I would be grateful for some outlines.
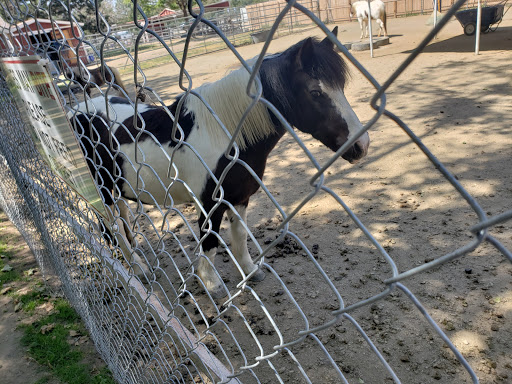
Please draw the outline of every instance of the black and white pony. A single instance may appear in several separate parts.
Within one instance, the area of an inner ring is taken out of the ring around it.
[[[196,96],[188,95],[178,116],[184,142],[179,144],[171,134],[178,104],[184,96],[180,94],[168,109],[172,116],[163,108],[144,104],[138,104],[138,128],[134,126],[134,107],[128,100],[115,97],[109,99],[108,116],[104,98],[96,98],[80,105],[80,112],[75,114],[76,128],[92,172],[100,182],[100,190],[107,205],[113,204],[112,191],[115,187],[125,199],[140,199],[143,203],[154,204],[195,202],[204,208],[198,210],[200,229],[212,209],[210,232],[201,231],[203,235],[198,265],[198,275],[213,297],[225,297],[224,286],[213,266],[219,240],[215,234],[219,232],[222,218],[225,212],[230,220],[232,241],[231,250],[246,278],[250,273],[253,280],[262,280],[265,274],[253,263],[247,247],[247,233],[242,222],[247,220],[247,208],[250,198],[259,189],[259,184],[243,165],[236,163],[227,173],[222,183],[224,203],[217,206],[212,197],[216,184],[209,171],[218,179],[231,161],[224,155],[231,140],[203,103]],[[344,62],[328,38],[321,41],[308,37],[281,53],[265,58],[259,71],[264,97],[276,107],[289,123],[299,130],[311,135],[333,151],[337,151],[348,139],[361,132],[362,126],[344,94],[347,70]],[[278,119],[261,102],[249,114],[236,140],[240,150],[239,159],[246,163],[262,179],[265,170],[267,157],[286,131]],[[249,75],[245,68],[240,68],[218,81],[198,87],[195,91],[206,100],[229,131],[233,133],[252,99],[246,93]],[[129,228],[128,207],[119,203],[120,220],[117,230],[121,240],[127,238],[125,246],[132,259],[145,273],[149,273],[148,267],[130,247],[132,239]],[[364,132],[341,157],[353,164],[366,155],[370,144],[368,132]],[[170,158],[174,168],[168,177]],[[117,175],[112,175],[114,167]]]
[[[378,37],[380,37],[382,32],[387,37],[387,26],[386,28],[387,21],[385,5],[383,1],[379,0],[374,0],[370,2],[370,9],[368,5],[368,1],[364,0],[360,1],[357,1],[352,4],[349,0],[350,10],[350,16],[352,17],[355,15],[358,19],[361,31],[361,35],[360,38],[367,37],[369,36],[368,26],[369,22],[369,13],[371,13],[371,18],[375,20],[379,26]]]

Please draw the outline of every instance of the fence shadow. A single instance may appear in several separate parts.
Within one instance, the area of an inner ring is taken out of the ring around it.
[[[445,52],[475,52],[475,36],[468,36],[464,35],[461,26],[461,35],[431,44],[423,50],[424,53]],[[512,27],[499,27],[493,32],[483,33],[480,37],[480,51],[512,50]],[[403,53],[409,53],[413,51],[406,51]]]

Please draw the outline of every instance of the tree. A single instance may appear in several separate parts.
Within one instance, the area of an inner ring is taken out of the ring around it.
[[[159,13],[161,7],[159,4],[159,0],[138,0],[137,3],[142,9],[145,15],[149,17],[153,16]],[[121,0],[126,4],[130,4],[131,8],[133,5],[131,0]]]
[[[84,24],[83,27],[84,30],[93,33],[97,32],[96,21],[96,13],[94,4],[94,0],[70,0],[70,6],[72,14],[77,21]],[[68,11],[64,8],[60,2],[53,2],[51,10],[48,11],[51,12],[52,16],[58,19],[69,20]],[[99,5],[104,0],[98,0]]]
[[[101,11],[103,15],[107,17],[109,21],[113,23],[120,24],[128,22],[133,20],[133,5],[131,1],[126,2],[118,0],[103,0],[101,7]]]
[[[180,9],[183,13],[184,17],[188,16],[188,0],[158,0],[158,3],[161,8]]]
[[[231,0],[230,4],[231,4],[232,7],[243,7],[247,5],[259,3],[264,2],[269,0]]]

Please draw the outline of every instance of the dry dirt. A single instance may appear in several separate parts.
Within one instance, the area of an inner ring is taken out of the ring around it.
[[[458,180],[488,215],[495,215],[512,208],[512,135],[510,121],[512,114],[512,16],[510,12],[496,31],[481,36],[480,56],[474,55],[474,38],[464,36],[460,24],[454,19],[392,85],[387,93],[387,109],[399,116]],[[370,130],[372,144],[367,158],[355,167],[338,160],[327,170],[325,183],[346,202],[390,255],[400,272],[425,264],[473,241],[469,229],[478,219],[468,204],[394,122],[382,117]],[[511,265],[501,253],[487,243],[466,256],[403,281],[468,360],[483,383],[512,382],[512,306]],[[290,227],[314,253],[316,259],[341,294],[346,306],[381,292],[385,288],[381,281],[390,276],[390,266],[375,250],[331,196],[321,193],[303,208]],[[394,292],[383,301],[351,312],[404,383],[467,383],[472,381],[416,308],[402,293]],[[340,305],[314,265],[292,241],[274,250],[267,260],[305,312],[312,328],[331,319],[329,311]],[[308,183],[315,171],[291,137],[285,137],[271,156],[264,181],[285,212],[291,212],[311,188]],[[391,380],[354,327],[344,321],[319,333],[320,339],[350,382],[383,383]],[[351,52],[380,83],[385,82],[429,31],[427,15],[387,21],[391,44],[376,49],[371,59],[369,51]],[[274,275],[254,287],[273,316],[286,340],[294,339],[298,330],[304,326]],[[187,67],[195,86],[218,79],[238,64],[233,55],[225,51],[187,60]],[[249,223],[260,244],[274,238],[277,224],[276,211],[262,192],[253,197],[249,213]],[[291,350],[313,382],[337,382],[331,368],[320,357],[323,353],[311,338]],[[365,123],[374,115],[368,103],[375,90],[354,67],[346,93],[360,119]],[[164,100],[171,100],[179,91],[176,86],[178,71],[176,64],[145,71],[149,83]],[[244,309],[264,349],[278,342],[271,326],[250,298],[243,297],[234,303]],[[300,381],[296,365],[284,357],[275,367],[286,382]],[[493,227],[491,233],[510,250],[512,246],[511,222]],[[273,40],[269,52],[277,52],[317,31],[308,32]],[[322,165],[332,155],[320,144],[305,135],[300,136]],[[339,24],[341,42],[358,41],[359,31],[356,23]],[[240,47],[239,51],[246,60],[258,54],[263,44]],[[222,276],[228,280],[233,267],[221,257],[217,264]],[[276,382],[269,368],[254,368],[264,382]],[[225,319],[234,329],[237,321],[228,315]],[[253,382],[246,374],[242,382]]]
[[[489,215],[496,215],[512,208],[512,135],[510,121],[512,114],[512,16],[510,12],[496,31],[481,36],[480,56],[474,55],[474,38],[464,36],[460,24],[454,19],[389,88],[386,108],[405,122]],[[372,144],[367,159],[354,167],[338,159],[327,171],[325,184],[343,199],[386,250],[402,272],[432,261],[474,241],[468,229],[477,222],[477,217],[464,198],[455,190],[394,122],[382,117],[370,130]],[[315,254],[315,261],[306,258],[292,240],[276,248],[266,260],[284,283],[268,273],[265,281],[253,286],[287,340],[294,340],[298,330],[305,326],[283,290],[284,284],[307,315],[311,327],[325,323],[340,304],[314,263],[319,264],[341,294],[346,307],[385,290],[383,282],[391,273],[390,267],[330,195],[322,192],[303,208],[289,226]],[[468,360],[483,383],[511,382],[512,378],[512,306],[511,265],[501,253],[488,244],[482,244],[473,253],[403,281]],[[403,293],[396,291],[384,300],[351,312],[404,383],[470,383],[469,377],[413,304]],[[345,320],[317,334],[349,382],[380,383],[389,382],[390,378],[353,326]],[[314,173],[313,168],[291,137],[286,136],[271,155],[264,182],[280,204],[289,214],[311,189],[309,179]],[[369,51],[351,52],[380,83],[385,82],[429,31],[427,15],[387,21],[391,44],[376,49],[371,59]],[[189,59],[186,65],[195,85],[219,79],[238,64],[233,55],[226,51]],[[337,382],[336,374],[322,356],[323,352],[312,338],[290,349],[313,382]],[[253,197],[249,213],[249,224],[261,245],[276,237],[277,212],[266,196],[261,191]],[[267,354],[278,340],[273,328],[249,294],[234,301],[242,309]],[[345,93],[362,122],[367,122],[374,114],[368,103],[375,90],[370,83],[352,66],[352,77]],[[149,85],[165,100],[170,101],[177,93],[178,66],[170,64],[145,71]],[[285,382],[300,381],[297,366],[285,355],[275,367]],[[313,31],[273,40],[269,52],[277,52],[306,37],[317,33]],[[321,144],[304,135],[299,135],[322,165],[332,155]],[[495,226],[490,232],[512,250],[511,222]],[[341,42],[358,41],[359,31],[356,23],[339,24]],[[228,282],[233,268],[227,257],[218,257],[217,267]],[[254,370],[265,383],[277,382],[269,368],[263,364]],[[246,60],[258,54],[263,44],[239,47],[239,51]],[[222,318],[234,329],[245,326],[230,313]],[[241,344],[250,343],[246,336],[236,333]],[[227,353],[235,353],[235,347],[225,346]],[[246,374],[242,382],[254,382]],[[186,244],[186,227],[181,234]]]

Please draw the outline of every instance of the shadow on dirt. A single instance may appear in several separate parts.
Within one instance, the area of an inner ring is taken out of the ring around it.
[[[423,50],[424,53],[441,52],[475,52],[475,36],[468,36],[464,35],[461,26],[461,35],[457,36],[441,41],[432,43]],[[480,51],[512,50],[512,27],[500,27],[498,26],[496,30],[481,34],[480,39]],[[413,51],[406,51],[403,53],[410,53]]]

